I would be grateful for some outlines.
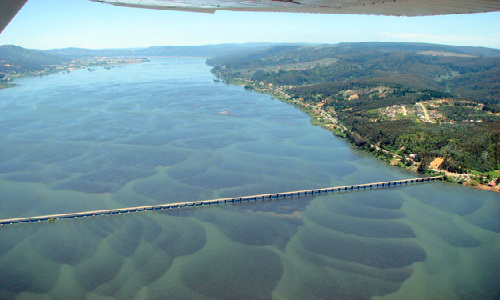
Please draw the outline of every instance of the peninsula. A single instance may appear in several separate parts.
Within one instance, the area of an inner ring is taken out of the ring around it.
[[[87,68],[89,71],[93,71],[95,66],[102,66],[107,69],[110,69],[117,65],[147,62],[148,58],[124,57],[94,56],[68,57],[50,54],[40,51],[27,49],[17,46],[10,45],[0,46],[0,89],[14,86],[13,81],[17,78],[27,76],[42,76],[60,72],[67,73],[77,69]]]

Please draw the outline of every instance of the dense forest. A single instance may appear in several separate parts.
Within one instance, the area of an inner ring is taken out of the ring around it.
[[[207,60],[214,74],[230,82],[237,81],[255,89],[284,92],[293,104],[300,102],[303,108],[313,107],[329,113],[346,129],[342,134],[358,146],[369,151],[386,151],[401,157],[401,164],[417,164],[421,173],[427,171],[428,164],[436,157],[444,158],[441,169],[456,173],[465,173],[473,171],[486,172],[499,169],[500,50],[477,47],[457,47],[441,45],[408,43],[343,43],[335,45],[311,46],[281,46],[248,54],[219,57]],[[403,109],[404,114],[382,115],[382,111],[396,111]]]

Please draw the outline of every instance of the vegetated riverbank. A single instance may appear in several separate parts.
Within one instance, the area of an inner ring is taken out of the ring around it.
[[[227,78],[216,73],[215,75],[227,84],[239,85],[249,90],[253,90],[257,92],[269,94],[275,98],[292,105],[309,115],[311,120],[311,124],[322,127],[329,130],[336,136],[349,140],[351,144],[373,155],[391,165],[400,167],[418,173],[432,175],[442,175],[446,181],[474,187],[485,190],[500,192],[500,186],[499,182],[500,172],[496,170],[489,172],[483,172],[473,171],[461,173],[456,173],[440,169],[444,161],[443,157],[437,157],[431,161],[425,160],[419,160],[417,156],[412,154],[407,156],[398,151],[390,150],[383,148],[380,144],[364,143],[362,147],[355,143],[357,133],[350,128],[339,119],[336,112],[332,106],[325,107],[323,102],[313,104],[307,103],[299,98],[298,99],[287,93],[288,86],[272,85],[274,84],[264,85],[250,80],[238,78]]]
[[[241,80],[240,84],[248,88],[272,94],[296,106],[310,115],[313,123],[332,130],[336,134],[346,138],[354,145],[392,164],[413,170],[422,174],[436,172],[442,173],[452,181],[470,185],[497,186],[499,174],[500,120],[499,91],[495,85],[495,74],[499,72],[500,52],[493,49],[487,53],[477,54],[472,47],[459,48],[444,45],[409,43],[340,43],[333,45],[274,47],[260,52],[207,59],[207,64],[213,67],[212,72],[229,82]]]

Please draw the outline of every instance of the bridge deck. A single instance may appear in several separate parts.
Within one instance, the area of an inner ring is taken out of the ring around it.
[[[440,176],[434,176],[436,177],[417,178],[391,181],[370,183],[354,185],[332,187],[319,189],[303,190],[280,193],[254,195],[241,197],[229,198],[222,198],[209,200],[181,202],[148,206],[141,206],[124,208],[68,213],[55,214],[31,217],[4,219],[0,219],[0,226],[10,224],[50,221],[62,219],[93,217],[93,216],[119,214],[126,213],[143,211],[158,210],[192,207],[219,204],[241,202],[255,200],[253,201],[284,197],[282,198],[305,195],[311,195],[339,191],[345,191],[365,189],[370,188],[387,187],[406,184],[433,181],[443,178]]]

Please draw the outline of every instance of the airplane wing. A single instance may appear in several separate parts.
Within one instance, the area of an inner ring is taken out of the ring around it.
[[[0,3],[0,33],[1,33],[11,20],[17,13],[27,1],[28,0],[1,0]]]
[[[108,3],[112,5],[164,10],[172,10],[198,12],[213,13],[219,10],[240,11],[269,12],[321,13],[326,14],[368,14],[402,16],[417,16],[447,14],[461,14],[500,11],[500,0],[89,0],[96,2]],[[0,33],[21,8],[27,0],[0,0]]]
[[[416,16],[450,14],[461,14],[500,11],[500,0],[89,0],[96,2],[108,3],[113,5],[164,10],[173,10],[212,13],[219,10],[239,11],[272,12],[317,13],[330,14],[368,14],[402,16]]]

